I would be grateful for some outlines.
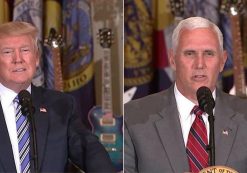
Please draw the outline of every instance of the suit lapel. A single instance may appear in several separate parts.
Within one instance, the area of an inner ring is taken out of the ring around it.
[[[3,113],[2,107],[0,104],[0,142],[1,140],[0,149],[0,162],[2,163],[1,166],[3,166],[6,171],[7,169],[7,172],[16,172],[16,168],[13,155],[12,147],[8,133],[7,126],[5,122],[4,114]]]
[[[165,100],[164,108],[159,114],[163,117],[162,119],[155,122],[156,127],[161,140],[161,142],[166,152],[170,162],[172,168],[174,173],[175,172],[188,171],[189,169],[188,160],[185,147],[180,124],[179,115],[177,109],[175,98],[173,92],[173,87],[171,87],[167,93],[168,95],[167,100]]]
[[[216,159],[216,165],[225,165],[229,156],[234,140],[235,136],[237,132],[237,125],[233,122],[232,118],[235,114],[235,112],[231,109],[230,108],[225,106],[227,104],[223,104],[223,102],[227,102],[226,98],[222,98],[222,95],[219,90],[217,93],[218,95],[216,102],[215,115],[215,150],[216,156],[215,161]]]
[[[189,170],[188,160],[182,134],[179,117],[179,114],[177,110],[176,103],[173,91],[169,91],[165,93],[168,94],[167,99],[164,103],[165,108],[159,113],[163,118],[155,122],[155,125],[157,129],[157,133],[159,134],[161,142],[166,152],[170,162],[172,169],[173,167],[173,172],[181,172],[181,170]],[[225,165],[230,154],[231,150],[237,131],[237,126],[232,119],[236,115],[235,111],[230,108],[225,106],[224,102],[227,102],[227,97],[224,97],[222,93],[218,89],[217,94],[215,113],[215,145],[216,165]],[[173,89],[172,86],[169,90]]]
[[[48,133],[48,123],[49,125],[48,119],[48,115],[49,109],[48,111],[46,104],[43,102],[45,102],[44,97],[45,94],[41,92],[44,91],[40,88],[39,88],[32,86],[32,94],[33,104],[35,108],[35,116],[34,114],[35,119],[36,131],[37,143],[38,157],[38,161],[39,169],[42,164],[42,161],[46,144],[47,137]]]

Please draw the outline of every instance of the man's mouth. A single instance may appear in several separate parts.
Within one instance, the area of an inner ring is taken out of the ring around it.
[[[206,77],[206,75],[194,75],[195,78],[201,78]]]
[[[201,81],[205,80],[207,76],[205,75],[194,75],[193,78],[193,80],[197,81]]]
[[[18,69],[14,69],[13,72],[22,72],[27,70],[24,68],[16,68]]]

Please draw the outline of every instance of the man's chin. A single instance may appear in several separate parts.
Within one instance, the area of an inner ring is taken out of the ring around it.
[[[31,80],[30,82],[28,81],[29,82],[25,81],[16,81],[15,84],[17,87],[25,89],[31,84]]]
[[[198,84],[195,89],[196,89],[196,92],[199,88],[204,87],[208,87],[209,88],[208,84],[201,83],[203,84]]]

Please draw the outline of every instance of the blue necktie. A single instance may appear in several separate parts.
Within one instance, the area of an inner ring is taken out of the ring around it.
[[[22,114],[21,110],[21,106],[19,103],[18,97],[17,96],[14,100],[14,101],[16,108],[16,126],[17,130],[18,144],[20,161],[21,173],[30,173],[30,136],[29,132],[30,128],[29,123],[27,119],[27,116],[23,115]]]

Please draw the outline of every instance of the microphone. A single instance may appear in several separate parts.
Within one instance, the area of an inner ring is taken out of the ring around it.
[[[32,104],[31,94],[26,90],[23,90],[19,92],[18,96],[20,105],[21,105],[21,108],[22,114],[28,116],[28,117],[33,115],[35,110],[34,109],[34,108]]]
[[[21,106],[21,110],[23,115],[27,116],[27,118],[31,126],[32,144],[32,151],[31,153],[33,157],[34,165],[34,173],[38,173],[38,158],[37,145],[36,132],[36,128],[35,124],[34,115],[35,110],[33,105],[32,102],[31,95],[27,90],[23,90],[19,92],[18,96],[19,102]]]
[[[207,113],[209,116],[208,115],[209,127],[210,128],[209,131],[210,131],[209,138],[209,144],[207,148],[209,151],[209,158],[210,166],[214,166],[215,164],[215,144],[214,127],[214,122],[213,109],[215,105],[215,102],[212,96],[212,94],[209,88],[204,86],[203,86],[199,88],[196,93],[198,102],[199,104],[200,109]]]
[[[209,88],[204,86],[203,86],[199,88],[196,93],[198,102],[199,104],[200,109],[207,113],[208,115],[212,114],[213,110],[213,109],[215,106],[215,102],[212,96],[212,94]]]

